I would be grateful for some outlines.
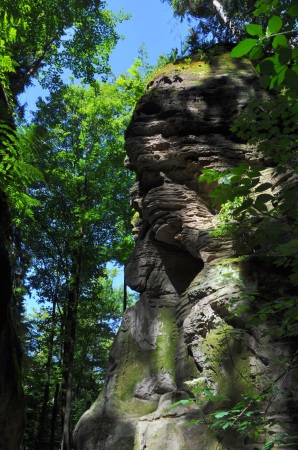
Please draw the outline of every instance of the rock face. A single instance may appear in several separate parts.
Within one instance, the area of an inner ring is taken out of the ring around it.
[[[266,333],[265,325],[246,330],[245,323],[248,312],[231,319],[228,305],[237,298],[236,308],[244,304],[249,293],[258,290],[260,300],[270,288],[271,295],[280,296],[282,276],[274,271],[270,263],[256,258],[238,259],[248,252],[245,242],[225,236],[211,237],[209,233],[219,225],[208,194],[214,187],[198,181],[202,169],[216,167],[220,170],[236,166],[243,161],[268,167],[265,176],[270,177],[271,170],[267,161],[252,148],[238,140],[229,130],[234,118],[241,113],[253,97],[265,95],[259,88],[257,77],[249,62],[229,59],[229,48],[217,47],[210,51],[203,62],[197,55],[188,60],[170,64],[158,71],[148,85],[146,93],[138,103],[128,130],[126,143],[127,155],[126,166],[137,173],[137,182],[131,193],[133,206],[139,215],[135,222],[136,247],[126,268],[126,283],[141,294],[139,302],[124,313],[122,324],[111,350],[104,389],[89,411],[84,414],[77,425],[74,436],[76,450],[183,450],[214,450],[219,448],[219,435],[222,447],[234,450],[259,448],[268,437],[261,436],[258,443],[231,430],[213,433],[208,424],[210,412],[233,406],[242,399],[241,393],[260,393],[274,380],[290,395],[295,387],[291,376],[283,376],[284,366],[280,361],[292,350],[287,342],[274,342]],[[295,420],[291,402],[281,402],[278,389],[273,403],[266,405],[268,415],[276,418],[275,430],[288,432]],[[195,396],[192,392],[195,388],[221,395],[223,400],[200,402],[200,392],[195,402],[169,409],[170,404]]]

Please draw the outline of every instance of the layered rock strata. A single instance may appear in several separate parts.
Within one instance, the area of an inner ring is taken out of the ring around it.
[[[208,425],[210,412],[236,404],[244,392],[261,392],[265,385],[280,378],[289,397],[295,387],[291,378],[282,376],[282,360],[291,350],[287,342],[274,342],[265,332],[265,325],[245,330],[246,313],[231,318],[231,309],[240,307],[250,293],[258,291],[261,298],[269,288],[271,295],[280,296],[282,276],[273,271],[271,264],[255,258],[242,261],[240,256],[249,253],[244,239],[209,235],[219,224],[208,195],[214,186],[198,182],[204,168],[228,169],[244,162],[266,166],[265,177],[271,177],[270,163],[252,148],[237,139],[229,130],[234,118],[242,112],[253,98],[265,95],[260,89],[257,76],[250,63],[229,58],[229,48],[218,47],[211,50],[204,61],[197,55],[160,69],[148,84],[146,93],[138,103],[126,136],[127,166],[137,174],[137,182],[131,192],[133,206],[139,215],[135,223],[136,247],[126,267],[126,284],[140,293],[140,301],[124,313],[122,324],[111,350],[105,385],[97,401],[81,418],[74,433],[76,450],[127,450],[216,450],[220,443]],[[281,402],[278,391],[273,405],[268,406],[267,413],[276,419],[275,431],[284,431],[295,422],[291,402]],[[236,434],[232,429],[221,433],[223,447],[235,450],[260,448],[263,436],[256,445],[251,437]],[[192,397],[195,388],[224,396],[216,403],[207,400],[200,404],[200,393],[196,394],[198,401],[168,409],[175,402]],[[238,303],[231,307],[235,298]]]

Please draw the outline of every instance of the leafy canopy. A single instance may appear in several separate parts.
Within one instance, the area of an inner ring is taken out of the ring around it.
[[[0,22],[4,24],[0,31],[1,57],[7,64],[1,68],[3,73],[16,71],[10,76],[11,88],[14,95],[18,95],[38,72],[43,87],[56,88],[61,85],[61,75],[64,69],[70,69],[75,77],[82,77],[87,83],[91,82],[96,74],[108,72],[108,57],[120,36],[115,31],[115,25],[129,17],[121,11],[118,16],[105,9],[105,3],[99,0],[2,0],[0,7]]]

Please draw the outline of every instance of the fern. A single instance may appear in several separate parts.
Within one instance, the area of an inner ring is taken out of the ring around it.
[[[33,134],[31,129],[27,132],[21,129],[17,131],[12,128],[7,122],[0,121],[0,134],[1,138],[0,157],[0,189],[6,194],[10,208],[14,209],[16,213],[16,218],[24,215],[33,217],[33,208],[40,204],[26,193],[27,189],[35,180],[44,180],[43,174],[31,164],[27,162],[33,147]],[[14,219],[18,221],[21,219]]]

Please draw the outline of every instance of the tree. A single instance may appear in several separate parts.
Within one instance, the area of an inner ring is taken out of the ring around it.
[[[246,34],[245,24],[252,19],[255,23],[257,18],[253,18],[254,0],[248,0],[244,2],[236,0],[161,0],[171,4],[174,14],[182,19],[186,17],[190,23],[190,19],[196,23],[189,28],[189,35],[186,39],[185,44],[185,51],[189,53],[195,53],[199,48],[204,49],[218,42],[239,42]],[[257,19],[262,24],[262,17]]]
[[[34,123],[36,138],[36,155],[29,162],[44,172],[45,182],[37,182],[29,194],[40,204],[35,210],[34,220],[27,219],[27,228],[22,227],[26,250],[32,255],[30,285],[38,291],[42,299],[52,304],[47,363],[43,404],[40,416],[39,447],[44,445],[43,431],[46,418],[50,384],[50,371],[53,355],[52,351],[55,332],[54,326],[57,307],[60,311],[61,333],[61,352],[62,436],[61,449],[70,449],[70,428],[72,393],[82,389],[73,387],[75,348],[79,315],[85,313],[81,303],[90,302],[99,286],[95,282],[101,275],[106,262],[113,259],[121,263],[125,262],[132,248],[128,194],[133,181],[129,172],[123,168],[124,152],[124,131],[127,126],[136,101],[143,91],[146,80],[141,73],[142,62],[138,59],[127,74],[123,74],[114,83],[94,82],[89,88],[72,84],[52,93],[46,102],[40,100]],[[85,358],[91,351],[91,342],[86,350]]]
[[[63,304],[59,303],[54,314],[54,304],[47,303],[41,306],[39,311],[35,310],[26,316],[27,333],[23,336],[23,342],[26,353],[24,364],[24,381],[26,396],[28,425],[25,436],[24,446],[33,449],[56,449],[60,439],[61,419],[59,400],[59,390],[57,395],[57,388],[61,383],[61,343],[63,339]],[[113,288],[113,281],[117,270],[105,271],[104,276],[92,281],[86,291],[86,295],[79,304],[73,378],[73,402],[70,421],[72,431],[81,414],[89,407],[101,388],[103,383],[110,344],[114,338],[122,311],[123,286]],[[44,285],[39,287],[38,296],[48,295]],[[41,419],[43,423],[43,434],[40,440]],[[45,397],[45,386],[49,392]],[[47,400],[44,413],[43,406]],[[131,295],[129,301],[134,301]]]
[[[5,51],[10,70],[8,77],[11,92],[15,98],[32,81],[32,77],[39,75],[44,87],[54,87],[61,86],[61,72],[68,67],[73,73],[75,77],[82,77],[88,82],[92,81],[95,74],[108,72],[108,57],[120,36],[115,31],[115,27],[118,22],[129,18],[121,12],[118,16],[105,9],[105,4],[99,0],[71,0],[63,1],[59,0],[51,1],[9,1],[5,0],[1,3],[0,14],[1,21],[4,25],[1,38],[3,42],[2,47]],[[9,35],[10,42],[6,42]]]
[[[48,1],[44,2],[34,1],[4,1],[0,5],[0,112],[1,153],[0,170],[1,175],[0,186],[0,251],[1,271],[0,288],[3,295],[1,303],[1,348],[5,349],[0,356],[0,388],[2,405],[0,421],[1,446],[6,450],[16,448],[20,445],[24,423],[24,410],[22,389],[20,383],[20,367],[21,353],[11,313],[12,297],[12,282],[8,246],[12,235],[11,218],[12,209],[30,211],[31,200],[25,194],[25,186],[34,179],[39,177],[32,166],[24,164],[26,152],[21,144],[21,137],[16,130],[14,109],[17,97],[32,81],[33,77],[39,75],[43,86],[55,89],[62,84],[59,77],[64,67],[68,67],[78,77],[83,76],[86,80],[91,81],[95,73],[109,71],[107,62],[109,53],[119,37],[115,30],[116,22],[125,18],[121,13],[119,18],[104,9],[104,5],[100,0]],[[14,244],[14,253],[18,247]],[[6,419],[13,416],[13,420]]]

